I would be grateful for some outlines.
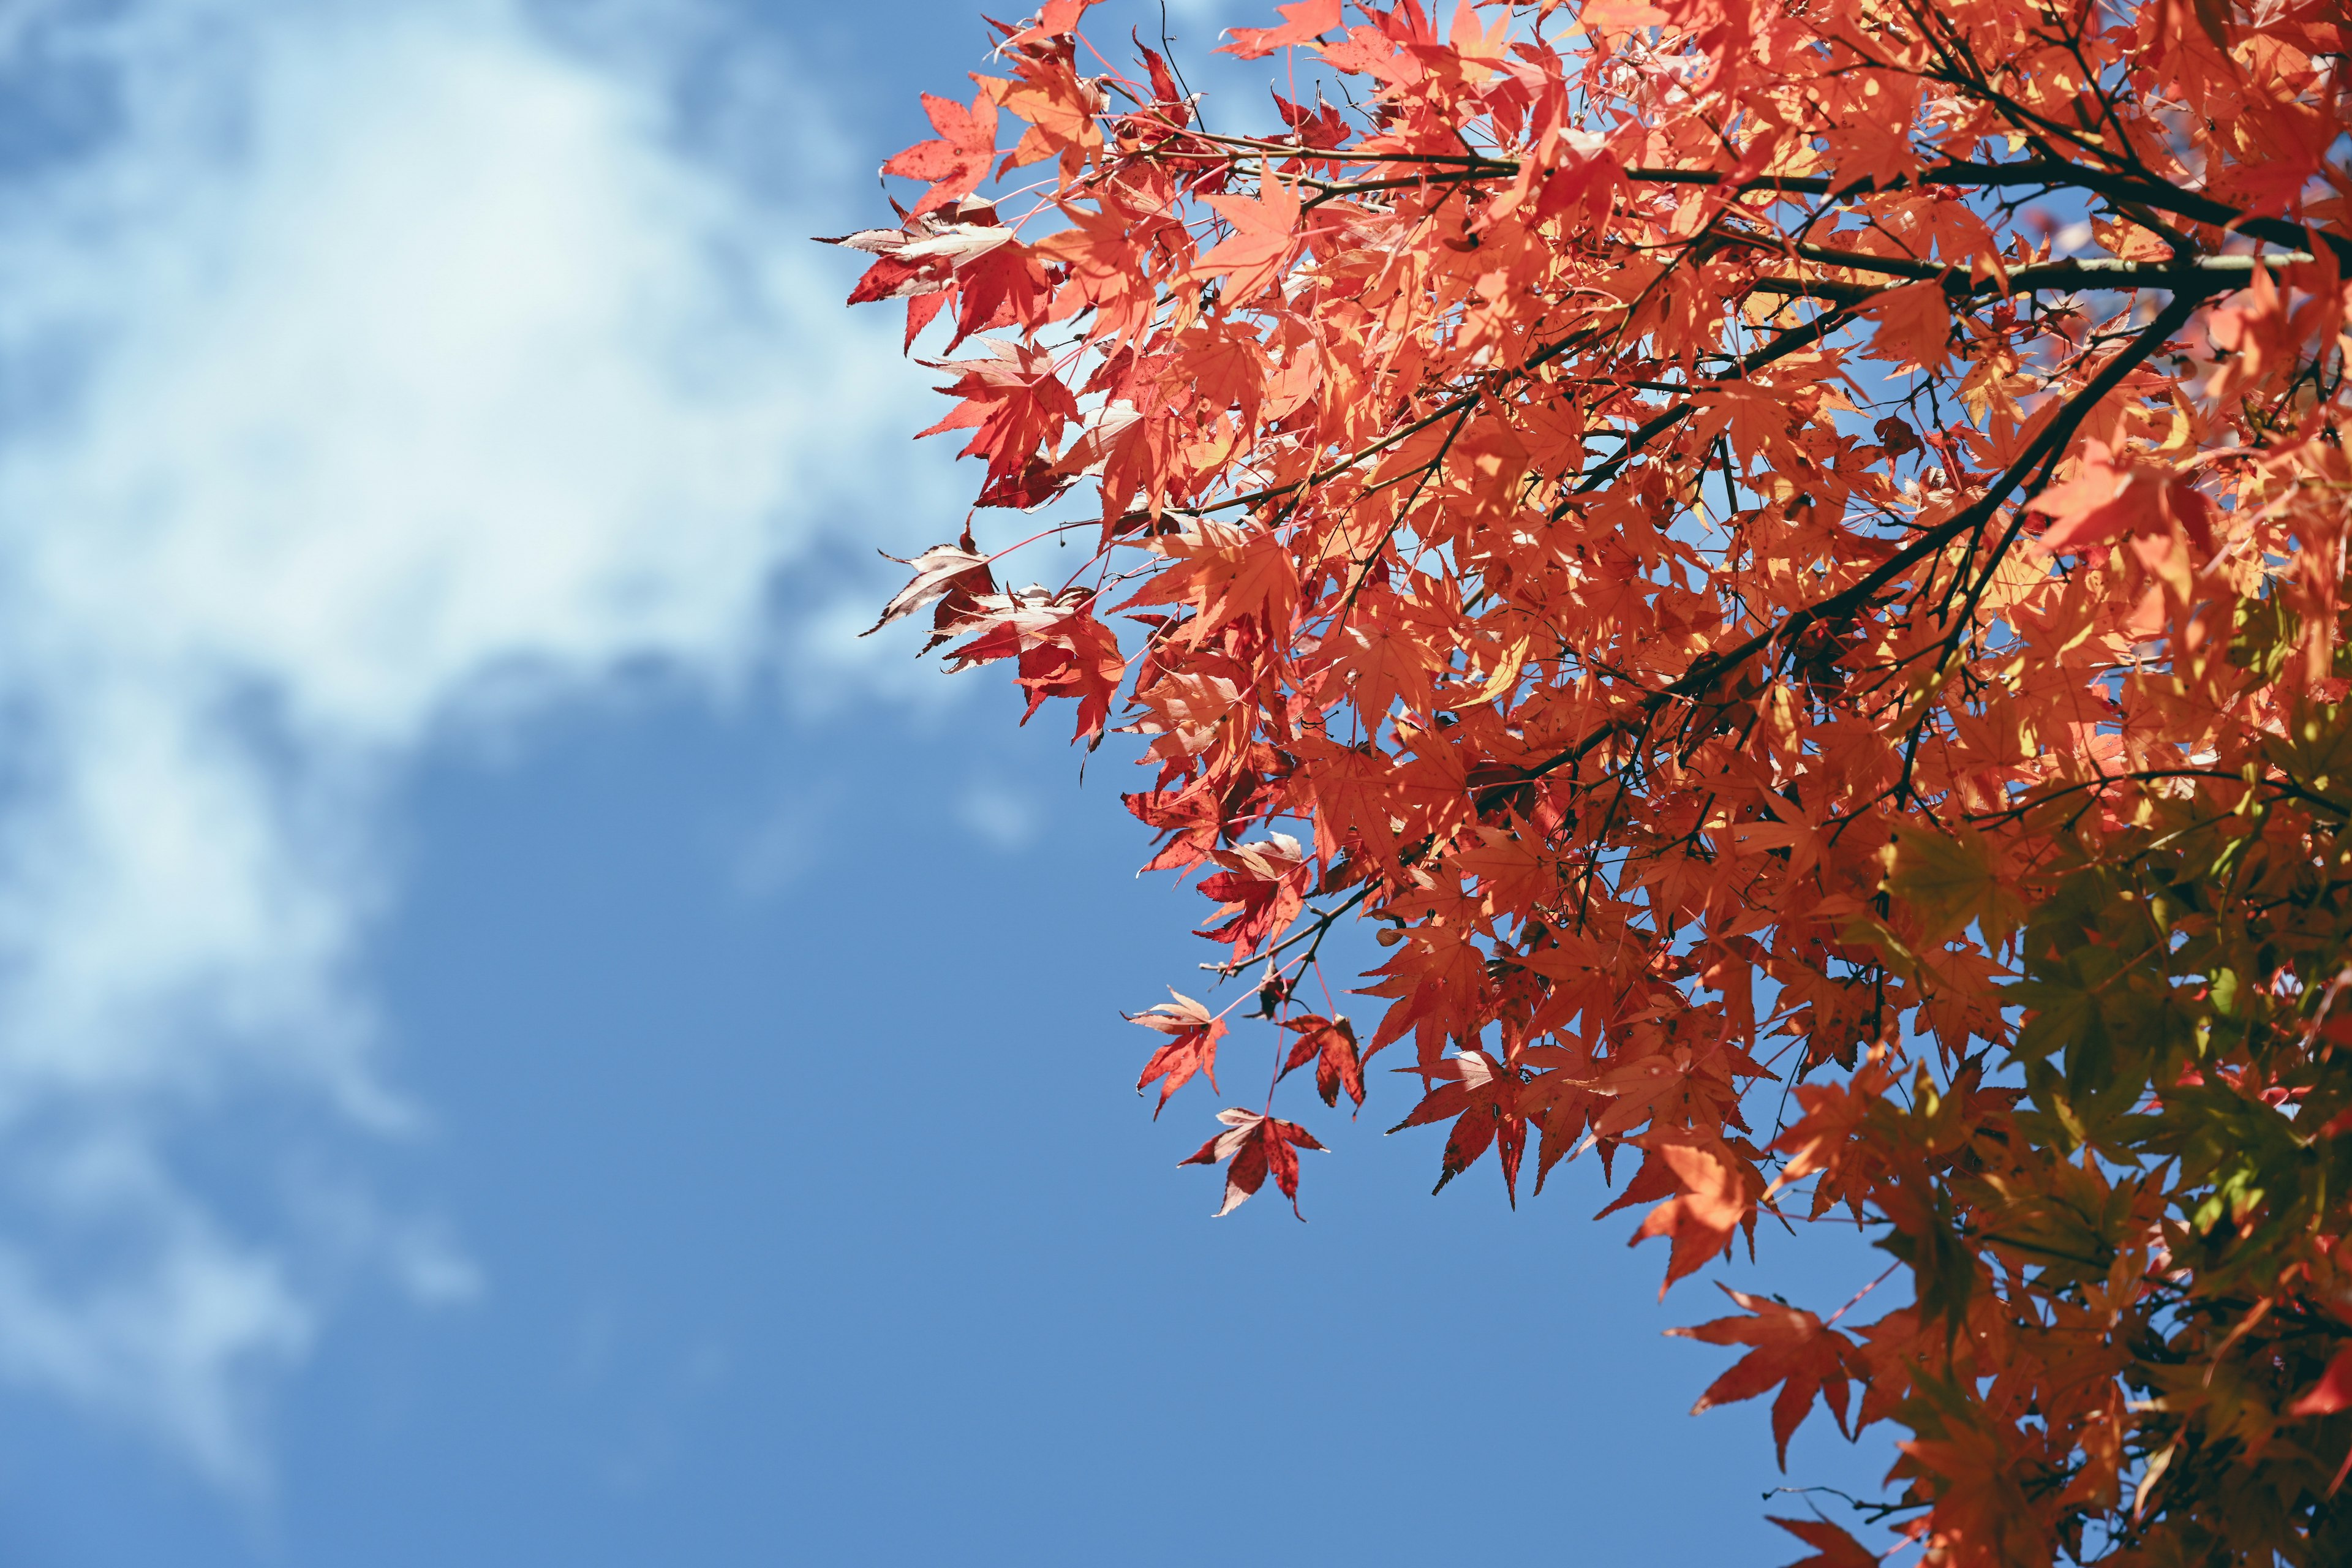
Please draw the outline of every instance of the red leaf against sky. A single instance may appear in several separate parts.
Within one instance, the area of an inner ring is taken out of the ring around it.
[[[1213,1090],[1216,1088],[1213,1070],[1218,1041],[1226,1032],[1226,1026],[1200,1003],[1171,989],[1174,1000],[1132,1016],[1129,1020],[1170,1037],[1150,1057],[1136,1087],[1140,1094],[1154,1081],[1165,1078],[1161,1095],[1154,1111],[1155,1120],[1170,1097],[1197,1072],[1205,1075]]]
[[[995,222],[993,206],[967,200],[952,216],[933,210],[910,216],[899,229],[866,229],[845,236],[819,238],[817,242],[864,251],[882,258],[861,279],[849,298],[850,304],[941,289],[949,286],[954,271],[1013,239],[1013,230]]]
[[[1230,916],[1223,923],[1197,931],[1195,934],[1233,944],[1235,958],[1244,956],[1284,930],[1301,910],[1315,868],[1295,838],[1277,832],[1265,840],[1227,850],[1213,850],[1208,858],[1222,868],[1201,881],[1200,892],[1221,902],[1220,916]]]
[[[1280,1192],[1292,1201],[1295,1214],[1298,1214],[1297,1199],[1299,1176],[1298,1150],[1321,1150],[1325,1147],[1297,1124],[1236,1108],[1218,1111],[1218,1118],[1229,1130],[1213,1138],[1180,1164],[1230,1163],[1223,1204],[1215,1215],[1222,1218],[1258,1191],[1271,1173]]]
[[[939,138],[917,143],[892,157],[882,166],[885,174],[933,182],[914,205],[913,215],[919,215],[971,194],[986,176],[994,155],[998,107],[982,92],[969,109],[954,101],[924,92],[922,101]]]
[[[1104,732],[1111,703],[1127,670],[1114,631],[1092,616],[1090,604],[1080,604],[1070,613],[1038,632],[1032,645],[1023,650],[1017,662],[1017,679],[1029,696],[1024,724],[1049,697],[1073,698],[1078,706],[1073,741],[1098,742]]]
[[[1298,1034],[1282,1070],[1282,1076],[1311,1061],[1315,1064],[1317,1089],[1327,1106],[1336,1106],[1338,1095],[1344,1090],[1360,1108],[1366,1100],[1360,1052],[1352,1025],[1346,1017],[1329,1018],[1307,1014],[1281,1020],[1281,1026]]]
[[[899,298],[908,300],[907,346],[960,289],[965,295],[957,342],[971,332],[1007,322],[1030,303],[1045,279],[1035,261],[996,218],[994,206],[969,196],[950,207],[914,213],[897,229],[871,229],[817,241],[874,254],[877,258],[852,289],[849,304]]]
[[[1301,0],[1277,8],[1284,24],[1271,28],[1229,28],[1233,41],[1216,51],[1234,54],[1244,59],[1258,58],[1284,47],[1309,42],[1321,34],[1340,28],[1342,18],[1342,0]]]
[[[939,544],[900,563],[915,568],[915,577],[887,602],[876,624],[858,636],[868,636],[938,600],[941,604],[932,639],[924,651],[950,636],[978,611],[980,600],[996,591],[986,558],[978,553],[969,532],[958,544]]]
[[[1131,793],[1122,796],[1123,803],[1138,818],[1168,837],[1168,841],[1143,868],[1149,870],[1181,869],[1204,859],[1214,848],[1230,814],[1216,794],[1198,788],[1187,791]]]
[[[1012,48],[1030,44],[1048,41],[1072,33],[1077,26],[1084,12],[1098,0],[1046,0],[1032,26],[1011,34],[1004,39],[1003,47]]]
[[[1516,1205],[1516,1182],[1525,1148],[1528,1122],[1517,1101],[1523,1082],[1517,1070],[1496,1061],[1483,1050],[1472,1049],[1433,1065],[1428,1076],[1437,1081],[1412,1111],[1391,1131],[1452,1118],[1455,1120],[1442,1158],[1440,1179],[1432,1192],[1438,1191],[1479,1160],[1491,1146],[1496,1149],[1510,1203]]]
[[[918,438],[959,428],[975,432],[960,455],[985,457],[992,482],[1024,472],[1040,444],[1051,448],[1065,427],[1079,416],[1076,400],[1057,373],[1051,356],[1028,345],[983,337],[976,344],[984,353],[958,361],[923,362],[937,369],[960,373],[958,381],[943,390],[963,399],[954,411],[919,434]]]
[[[1790,1519],[1768,1515],[1769,1521],[1817,1549],[1814,1553],[1791,1564],[1788,1568],[1875,1568],[1880,1560],[1839,1526],[1826,1521]]]
[[[1672,1329],[1667,1333],[1715,1344],[1742,1343],[1754,1348],[1716,1380],[1694,1406],[1694,1415],[1717,1405],[1750,1399],[1778,1385],[1781,1390],[1772,1407],[1772,1426],[1781,1467],[1785,1471],[1787,1444],[1820,1394],[1843,1431],[1846,1426],[1850,1368],[1857,1354],[1853,1342],[1824,1324],[1815,1314],[1764,1298],[1724,1289],[1750,1316],[1722,1318],[1696,1327]]]

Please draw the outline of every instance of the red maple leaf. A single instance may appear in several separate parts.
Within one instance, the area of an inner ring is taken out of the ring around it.
[[[1234,41],[1220,47],[1217,52],[1231,53],[1244,60],[1260,58],[1284,47],[1309,42],[1323,33],[1339,29],[1342,20],[1342,0],[1300,0],[1296,4],[1277,7],[1278,14],[1286,19],[1282,25],[1272,28],[1228,28]]]
[[[1074,737],[1099,744],[1112,700],[1127,670],[1115,632],[1091,614],[1093,591],[1078,585],[1056,595],[1034,586],[1012,595],[994,595],[979,601],[959,630],[987,629],[947,656],[952,670],[1015,657],[1018,683],[1030,694],[1022,722],[1025,723],[1048,697],[1070,697],[1079,701],[1078,722]]]
[[[1303,907],[1315,868],[1296,839],[1278,832],[1265,840],[1226,850],[1213,850],[1208,858],[1223,868],[1201,880],[1200,892],[1220,902],[1223,923],[1195,931],[1197,936],[1232,943],[1236,959],[1247,954],[1288,925]]]
[[[1334,106],[1319,101],[1317,110],[1309,111],[1301,105],[1284,99],[1279,92],[1272,92],[1272,96],[1278,111],[1296,137],[1308,146],[1322,148],[1337,148],[1345,141],[1348,133],[1347,122]]]
[[[1429,1077],[1441,1080],[1391,1132],[1452,1117],[1456,1119],[1443,1156],[1437,1192],[1482,1157],[1490,1146],[1496,1147],[1510,1204],[1516,1206],[1516,1182],[1525,1148],[1528,1121],[1517,1103],[1522,1081],[1517,1070],[1497,1062],[1483,1050],[1471,1049],[1433,1066]]]
[[[1791,1564],[1788,1568],[1876,1568],[1879,1559],[1837,1525],[1822,1520],[1795,1520],[1767,1515],[1768,1520],[1817,1549],[1816,1553]]]
[[[956,272],[1013,239],[1013,230],[996,222],[995,208],[983,202],[965,201],[951,214],[927,212],[910,216],[899,229],[866,229],[838,237],[817,237],[816,242],[859,250],[880,258],[858,281],[848,300],[849,304],[941,291],[951,286]]]
[[[1215,793],[1197,787],[1178,791],[1157,791],[1123,795],[1122,801],[1136,817],[1166,836],[1167,841],[1142,868],[1146,870],[1180,869],[1206,858],[1214,849],[1229,815]]]
[[[1037,261],[998,220],[994,206],[975,198],[964,198],[951,207],[909,215],[900,228],[864,230],[840,237],[817,237],[817,242],[864,251],[878,258],[852,289],[849,304],[901,298],[908,302],[907,346],[946,304],[961,292],[961,329],[950,350],[971,333],[1008,322],[1033,302],[1045,278]]]
[[[1815,1395],[1822,1394],[1842,1432],[1847,1430],[1848,1373],[1857,1347],[1811,1312],[1724,1288],[1727,1295],[1751,1316],[1722,1318],[1695,1328],[1675,1328],[1667,1333],[1715,1344],[1744,1343],[1754,1348],[1717,1379],[1693,1407],[1693,1415],[1718,1405],[1755,1397],[1777,1385],[1782,1390],[1772,1406],[1772,1425],[1781,1468],[1785,1472],[1787,1442],[1809,1414]]]
[[[2287,1407],[2289,1414],[2299,1416],[2332,1415],[2352,1406],[2352,1345],[2347,1345],[2332,1358],[2318,1383]]]
[[[952,100],[924,93],[921,100],[939,138],[917,143],[892,157],[883,166],[884,174],[933,182],[913,208],[914,216],[971,194],[985,177],[994,156],[998,107],[985,93],[976,98],[970,110]]]
[[[1298,1149],[1323,1151],[1324,1146],[1298,1125],[1234,1107],[1217,1113],[1228,1131],[1211,1139],[1179,1165],[1230,1162],[1223,1201],[1215,1217],[1223,1217],[1260,1189],[1270,1172],[1283,1195],[1291,1199],[1295,1212],[1303,1221],[1297,1201],[1299,1174]]]
[[[1017,681],[1028,693],[1028,705],[1021,721],[1024,724],[1048,697],[1069,697],[1078,701],[1078,711],[1073,739],[1100,743],[1114,697],[1127,668],[1114,631],[1092,616],[1088,605],[1083,605],[1039,636],[1034,645],[1023,650],[1017,663]]]
[[[984,355],[955,361],[924,361],[933,368],[959,373],[959,380],[942,390],[964,400],[949,415],[919,434],[918,438],[951,430],[971,429],[975,433],[959,456],[982,456],[987,460],[989,482],[1000,482],[1023,472],[1041,449],[1050,450],[1065,426],[1078,417],[1077,403],[1056,373],[1051,354],[1029,345],[983,338]]]
[[[1330,1018],[1308,1015],[1281,1020],[1280,1026],[1298,1034],[1282,1070],[1282,1077],[1310,1061],[1315,1062],[1317,1089],[1327,1106],[1334,1106],[1342,1089],[1360,1107],[1366,1100],[1360,1050],[1351,1023],[1344,1016]]]
[[[1218,1039],[1226,1033],[1226,1026],[1200,1003],[1171,989],[1174,1002],[1160,1005],[1141,1015],[1129,1016],[1130,1021],[1171,1037],[1151,1057],[1136,1086],[1139,1095],[1156,1079],[1166,1079],[1159,1103],[1154,1110],[1155,1121],[1170,1097],[1197,1072],[1205,1075],[1213,1090],[1216,1088],[1213,1068]]]

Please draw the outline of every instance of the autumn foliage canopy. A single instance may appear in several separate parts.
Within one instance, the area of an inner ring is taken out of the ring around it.
[[[952,668],[1007,662],[1032,711],[1064,698],[1086,744],[1130,733],[1143,769],[1126,805],[1158,839],[1150,868],[1192,878],[1234,1003],[1175,998],[1136,1014],[1142,1084],[1160,1110],[1222,1123],[1192,1160],[1223,1168],[1224,1213],[1271,1183],[1296,1205],[1304,1153],[1339,1146],[1382,1052],[1445,1181],[1483,1163],[1512,1199],[1589,1152],[1674,1281],[1808,1221],[1863,1227],[1898,1278],[1858,1304],[1746,1297],[1691,1337],[1741,1352],[1702,1405],[1768,1395],[1780,1447],[1819,1403],[1849,1432],[1889,1421],[1901,1435],[1885,1496],[1847,1521],[1787,1520],[1828,1568],[1864,1564],[1889,1543],[1947,1564],[2352,1563],[2352,537],[2344,378],[2352,230],[2343,0],[1569,0],[1289,4],[1223,43],[1277,89],[1263,113],[1204,100],[1117,5],[1055,0],[1002,37],[972,95],[923,100],[936,135],[888,160],[902,221],[836,241],[873,256],[852,300],[899,300],[950,400],[936,426],[986,467],[961,538],[925,552],[882,619],[923,616]],[[1370,919],[1386,958],[1362,977],[1323,974],[1327,934]],[[1244,1052],[1278,1086],[1264,1103],[1215,1110],[1216,1070]],[[1076,560],[1066,581],[1016,588],[1014,571]]]

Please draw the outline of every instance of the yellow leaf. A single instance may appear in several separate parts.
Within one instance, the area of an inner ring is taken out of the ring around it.
[[[1491,668],[1486,679],[1466,707],[1493,701],[1504,696],[1516,686],[1525,664],[1529,645],[1529,637],[1522,636],[1510,645]]]

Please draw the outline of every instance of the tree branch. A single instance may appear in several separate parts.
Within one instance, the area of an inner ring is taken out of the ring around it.
[[[1813,625],[1849,618],[1916,563],[1941,550],[1946,543],[1989,522],[2008,495],[2044,461],[2062,451],[2098,403],[2186,324],[2210,288],[2204,291],[2181,289],[2147,328],[2099,372],[1990,484],[1978,500],[1945,522],[1927,530],[1849,587],[1792,613],[1777,626],[1759,633],[1723,655],[1702,658],[1675,680],[1643,698],[1633,713],[1612,717],[1571,746],[1524,772],[1528,779],[1541,777],[1583,756],[1608,737],[1642,724],[1670,701],[1695,697],[1715,686],[1726,673],[1769,647],[1787,643]]]

